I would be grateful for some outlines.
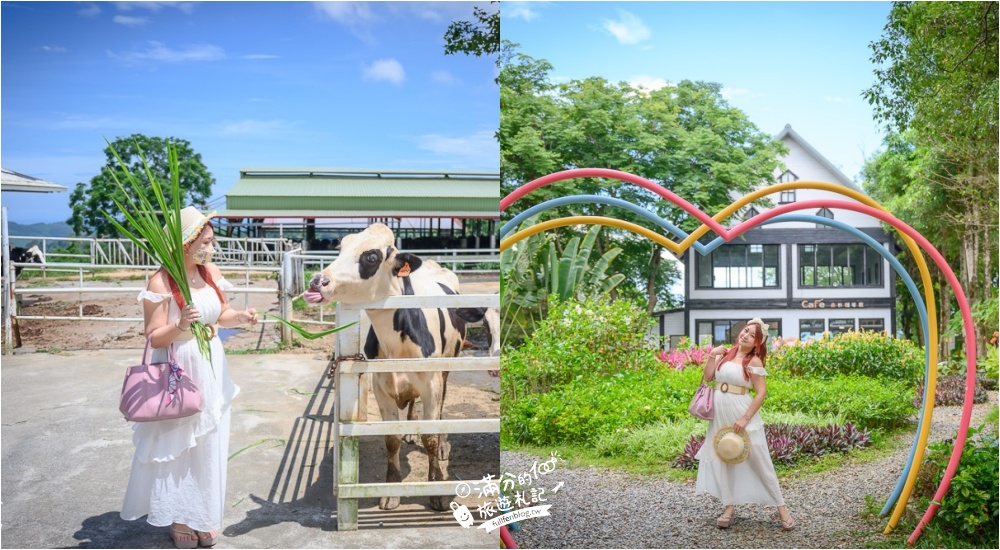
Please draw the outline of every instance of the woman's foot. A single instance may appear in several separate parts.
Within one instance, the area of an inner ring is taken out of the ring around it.
[[[725,529],[729,528],[732,524],[735,515],[735,511],[733,507],[727,507],[724,511],[723,515],[717,518],[717,527],[721,529]]]
[[[203,532],[199,531],[195,531],[198,538],[199,545],[203,547],[210,547],[215,545],[217,541],[218,535],[218,531]]]
[[[185,525],[179,524],[174,524],[169,529],[169,535],[177,549],[193,549],[198,547],[199,542],[199,538],[196,533]]]
[[[795,522],[788,512],[787,508],[783,506],[778,508],[773,516],[773,519],[781,524],[782,531],[792,531],[795,527]]]

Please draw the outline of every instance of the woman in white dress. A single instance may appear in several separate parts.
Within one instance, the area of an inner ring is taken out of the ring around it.
[[[735,519],[735,504],[755,503],[776,506],[782,530],[794,529],[794,522],[785,505],[767,445],[763,423],[758,413],[766,397],[765,369],[767,326],[758,318],[748,322],[738,335],[730,350],[720,346],[711,350],[704,369],[703,382],[716,381],[714,396],[714,417],[709,423],[705,442],[695,457],[699,460],[696,494],[710,494],[721,500],[726,509],[716,522],[719,528],[728,528]],[[728,463],[718,457],[713,444],[717,431],[731,426],[734,432],[748,436],[750,444],[749,456],[740,463]],[[756,393],[753,398],[748,391],[752,389]]]
[[[152,337],[153,361],[166,361],[166,346],[174,345],[177,360],[196,384],[203,397],[202,412],[186,418],[135,424],[133,438],[136,449],[121,514],[124,520],[135,520],[145,515],[152,526],[170,526],[169,535],[178,549],[214,545],[222,524],[226,483],[230,422],[230,403],[240,390],[231,380],[223,345],[216,334],[210,340],[210,361],[202,355],[190,330],[191,324],[198,319],[218,332],[216,326],[231,327],[242,323],[257,324],[255,310],[235,310],[228,305],[224,291],[234,287],[224,279],[218,267],[210,262],[214,249],[214,230],[209,220],[214,214],[205,215],[192,206],[181,210],[181,225],[185,254],[185,270],[192,297],[192,304],[185,304],[176,284],[163,269],[157,270],[138,299],[143,304],[146,336]]]

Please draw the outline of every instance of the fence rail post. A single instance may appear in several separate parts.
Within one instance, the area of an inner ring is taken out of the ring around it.
[[[367,420],[367,392],[362,381],[363,373],[343,373],[339,369],[335,371],[334,384],[336,395],[334,402],[334,494],[337,500],[337,531],[353,531],[358,529],[358,500],[354,498],[342,498],[338,487],[342,484],[357,484],[359,480],[360,458],[360,437],[342,437],[339,432],[340,424]],[[336,333],[335,356],[344,356],[360,353],[360,324]],[[344,308],[338,303],[336,307],[336,316],[338,323],[345,324],[360,320],[360,310]]]

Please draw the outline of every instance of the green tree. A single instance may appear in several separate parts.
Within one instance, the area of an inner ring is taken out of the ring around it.
[[[203,205],[210,194],[215,181],[202,161],[200,154],[195,153],[188,141],[176,138],[147,137],[141,134],[134,134],[126,138],[118,138],[105,149],[106,162],[99,175],[92,178],[88,184],[79,181],[70,196],[71,216],[67,221],[77,235],[94,235],[98,237],[118,237],[118,232],[101,212],[115,214],[117,210],[113,199],[125,200],[121,190],[115,182],[115,178],[122,183],[126,182],[126,168],[142,180],[147,179],[143,158],[156,181],[170,181],[167,145],[176,145],[180,173],[179,178],[183,204]],[[150,201],[155,201],[151,187],[146,180],[147,197]],[[125,167],[115,158],[114,150],[120,155]],[[124,215],[120,213],[115,217],[124,224]],[[168,202],[173,197],[167,196]]]
[[[653,91],[594,77],[558,85],[549,83],[550,63],[517,52],[517,45],[505,41],[501,69],[501,178],[505,193],[530,180],[558,170],[587,167],[610,168],[641,176],[683,197],[706,213],[713,214],[731,203],[730,192],[744,193],[773,182],[779,156],[787,151],[782,144],[757,129],[744,114],[722,98],[720,84],[686,81]],[[627,278],[616,291],[625,296],[644,299],[650,312],[660,303],[669,308],[678,304],[668,289],[680,274],[672,262],[662,262],[663,248],[642,237],[620,230],[603,231],[596,246],[600,255],[613,246],[624,250],[615,266]],[[550,185],[517,202],[504,215],[512,215],[556,195],[597,194],[622,199],[645,208],[689,232],[701,225],[697,219],[650,191],[629,183],[579,179]],[[602,204],[580,204],[561,207],[542,216],[546,219],[575,215],[593,215],[613,217],[649,227],[651,223],[630,212]],[[573,235],[571,229],[560,230],[559,242],[566,243]]]
[[[869,175],[879,175],[867,187],[876,195],[875,187],[885,187],[884,195],[892,195],[901,190],[910,195],[899,200],[914,206],[902,219],[915,227],[925,227],[956,272],[971,303],[987,303],[997,295],[998,214],[998,85],[1000,81],[997,2],[900,2],[893,5],[881,39],[872,43],[872,61],[877,64],[875,85],[861,93],[874,108],[876,119],[884,123],[891,132],[904,134],[913,147],[912,168],[903,180],[875,165]],[[995,328],[995,321],[992,327],[977,323],[975,336],[980,354],[985,352],[988,337]],[[938,285],[943,298],[949,293],[945,284]],[[897,155],[890,144],[884,155]]]
[[[459,52],[479,57],[485,55],[497,55],[500,50],[500,13],[498,9],[492,13],[478,7],[474,7],[473,12],[476,22],[458,21],[450,24],[445,34],[445,54],[450,55]],[[497,56],[496,67],[500,67],[500,60]],[[494,0],[491,4],[498,4]]]

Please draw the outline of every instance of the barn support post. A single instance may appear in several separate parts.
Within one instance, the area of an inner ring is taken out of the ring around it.
[[[2,252],[3,286],[2,309],[4,338],[3,345],[3,354],[8,355],[13,354],[12,325],[11,319],[12,311],[11,312],[12,305],[11,296],[13,291],[11,278],[12,270],[10,264],[11,260],[10,253],[7,207],[2,207],[0,215],[2,220]]]
[[[335,371],[334,384],[336,395],[334,402],[334,491],[337,502],[337,531],[354,531],[358,529],[358,498],[343,498],[338,489],[340,484],[357,484],[359,480],[360,456],[360,437],[341,437],[340,431],[343,424],[367,420],[367,393],[362,381],[363,373],[343,373],[339,369]],[[347,356],[360,353],[360,324],[336,333],[335,356]],[[336,307],[336,316],[339,325],[343,325],[360,320],[360,311],[356,309],[347,309],[338,303]]]

